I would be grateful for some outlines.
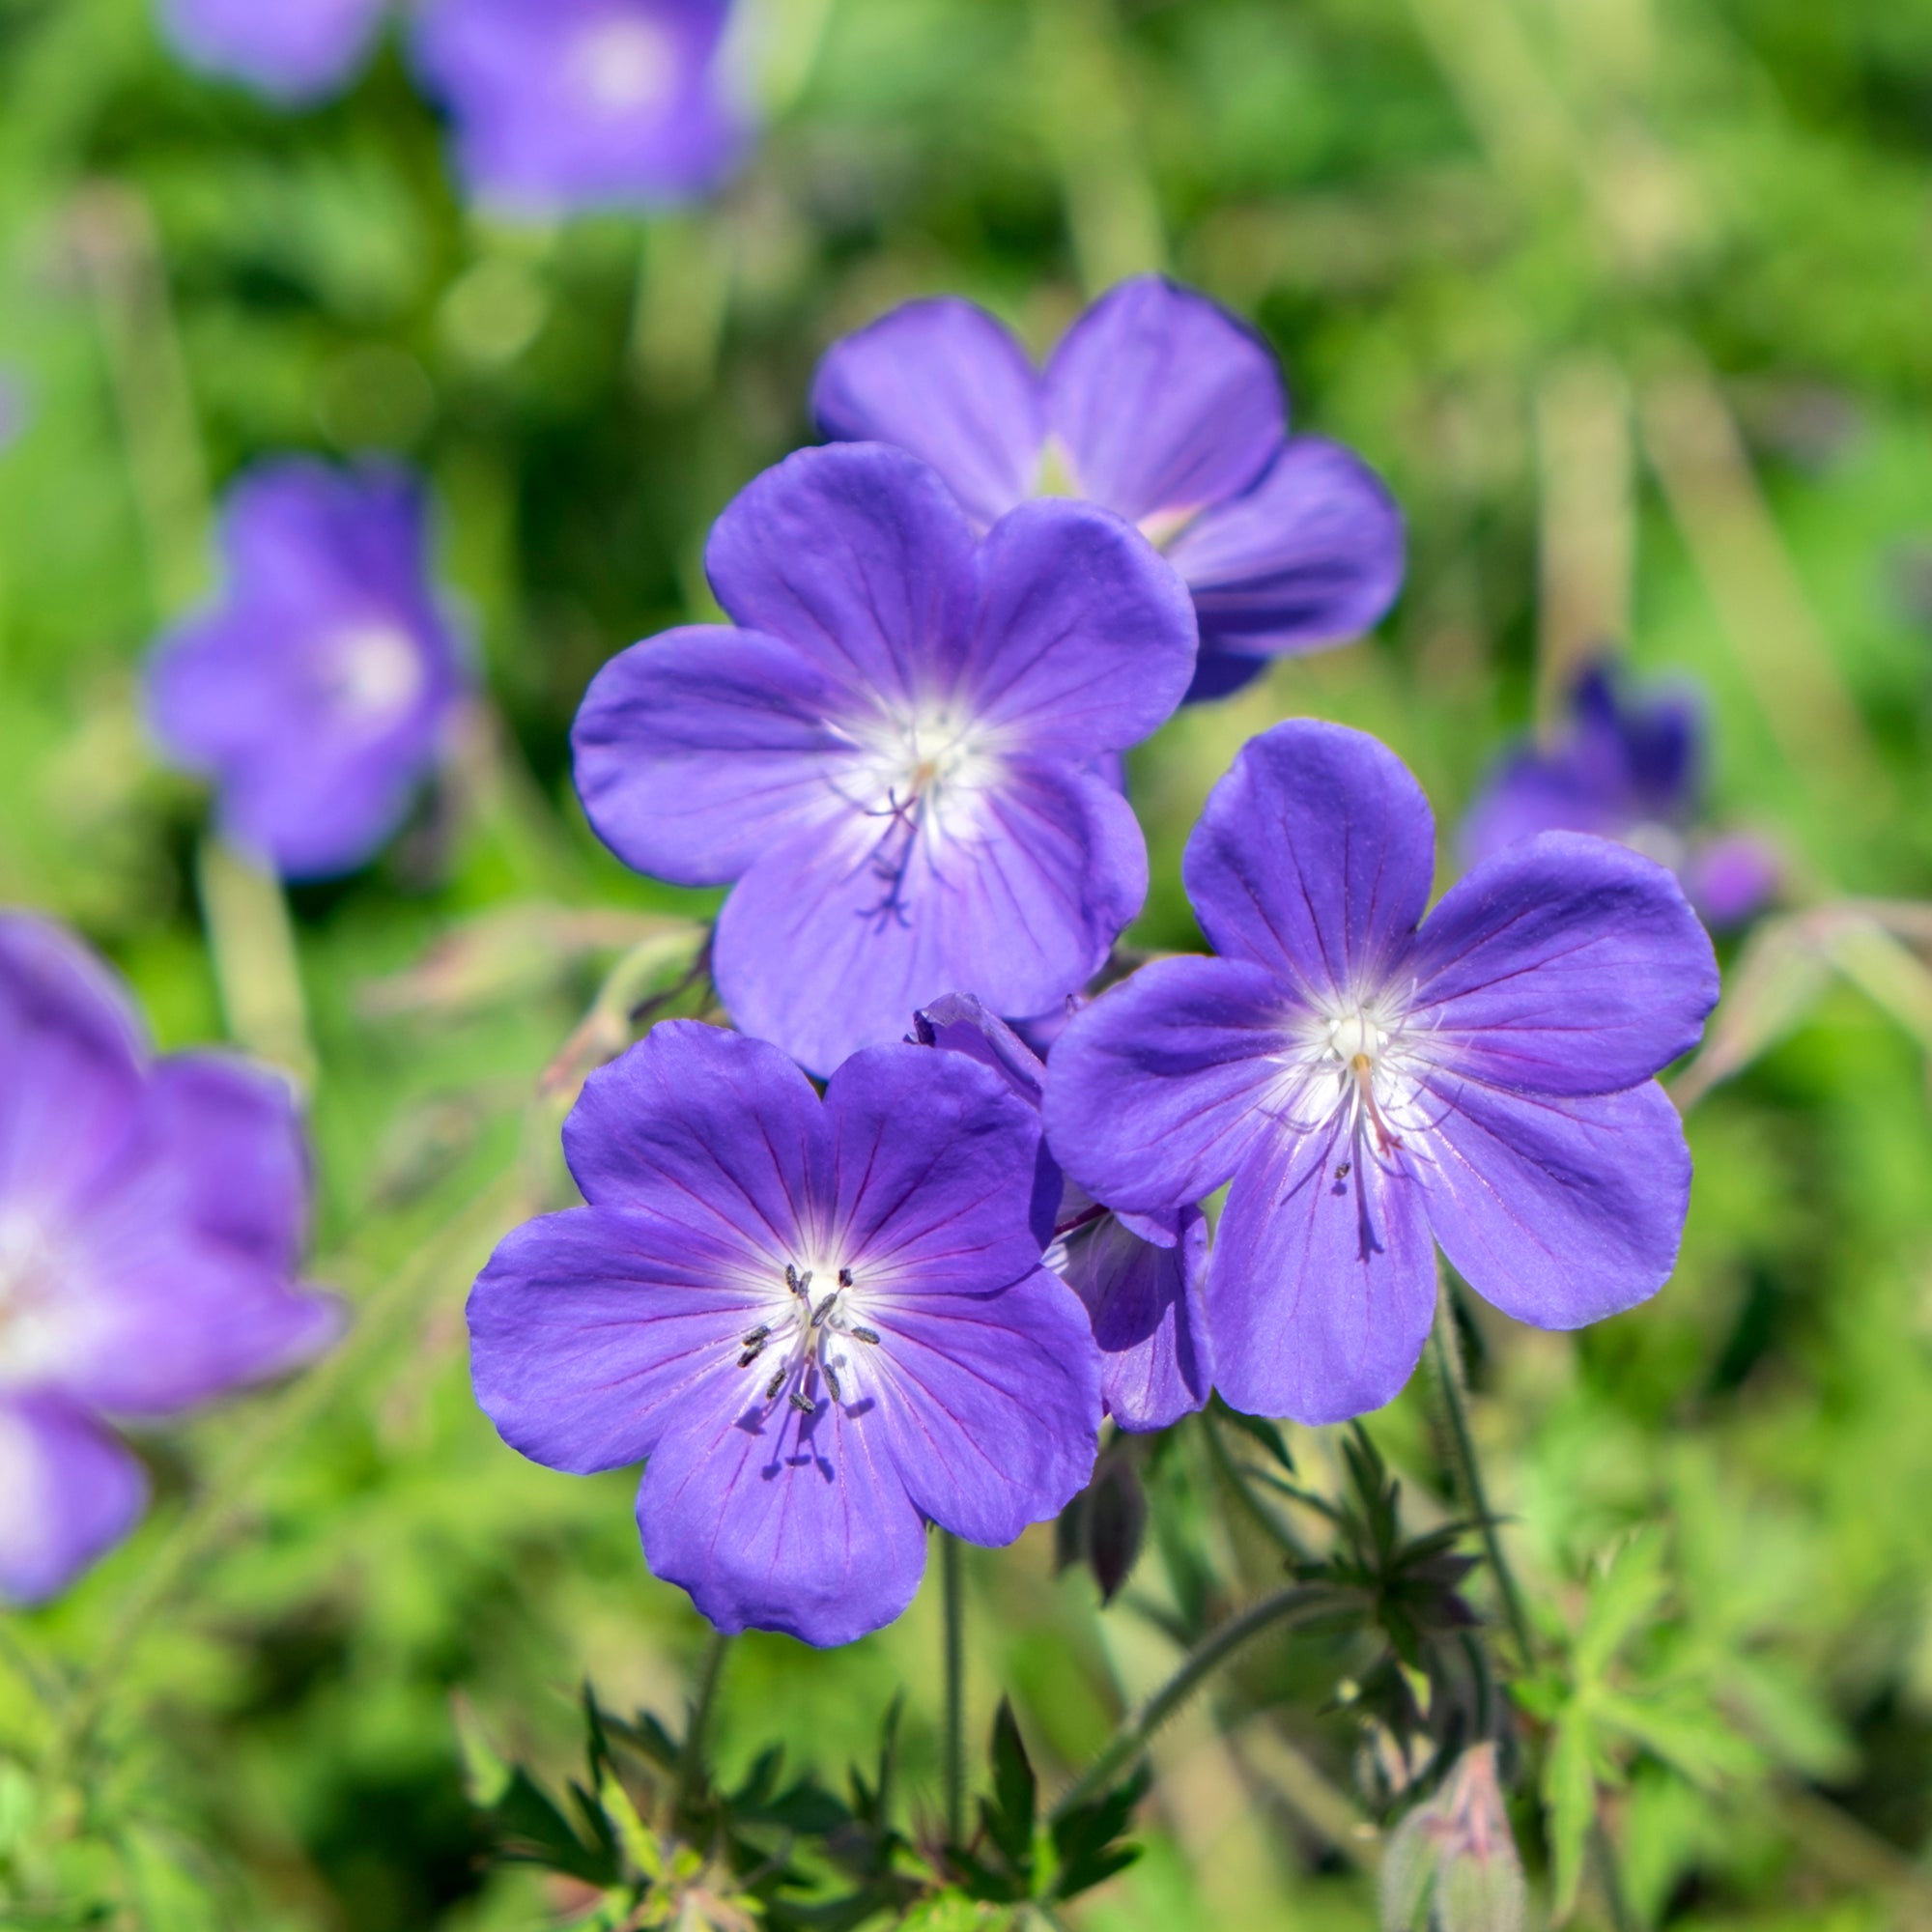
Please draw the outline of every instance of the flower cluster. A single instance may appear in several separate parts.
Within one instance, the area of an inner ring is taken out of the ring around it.
[[[144,1471],[105,1421],[168,1416],[230,1388],[283,1373],[326,1348],[340,1324],[336,1303],[295,1284],[307,1228],[310,1186],[306,1145],[290,1093],[274,1075],[211,1053],[152,1058],[130,1003],[103,966],[57,928],[25,914],[0,914],[0,1601],[34,1602],[52,1595],[134,1526],[146,1503]]]
[[[1095,304],[1039,377],[993,322],[961,302],[913,303],[831,352],[813,398],[833,444],[794,455],[753,483],[718,520],[706,562],[728,625],[679,628],[622,652],[593,681],[575,726],[576,781],[592,827],[632,867],[682,884],[729,886],[709,958],[736,1032],[668,1020],[589,1081],[564,1133],[584,1206],[520,1228],[499,1248],[469,1302],[477,1397],[513,1447],[567,1472],[644,1463],[638,1513],[647,1559],[717,1623],[840,1643],[895,1616],[920,1578],[925,1524],[994,1544],[1063,1509],[1091,1473],[1103,1410],[1123,1430],[1158,1430],[1219,1394],[1246,1412],[1328,1422],[1390,1401],[1414,1368],[1437,1302],[1436,1243],[1476,1290],[1525,1321],[1570,1328],[1634,1305],[1669,1275],[1687,1207],[1690,1157],[1656,1073],[1694,1043],[1717,990],[1711,945],[1670,871],[1621,843],[1558,831],[1487,859],[1429,915],[1435,823],[1414,779],[1376,741],[1322,723],[1283,724],[1247,745],[1210,799],[1186,853],[1185,881],[1215,957],[1161,959],[1089,998],[1147,886],[1147,859],[1119,761],[1184,701],[1244,681],[1268,654],[1332,640],[1378,615],[1400,577],[1400,522],[1369,471],[1338,447],[1287,438],[1274,365],[1251,335],[1201,297],[1145,278]],[[1228,1188],[1214,1239],[1204,1202]],[[1014,1029],[1054,1040],[1043,1064]]]
[[[1692,690],[1666,688],[1642,700],[1628,693],[1612,663],[1587,665],[1574,686],[1567,729],[1548,747],[1522,746],[1508,753],[1466,817],[1461,838],[1466,860],[1475,865],[1543,831],[1581,831],[1620,841],[1671,868],[1701,917],[1718,929],[1742,924],[1758,913],[1778,888],[1781,868],[1776,854],[1764,840],[1748,833],[1708,831],[1702,828],[1706,731],[1701,703]]]
[[[727,176],[748,143],[748,118],[721,60],[731,0],[429,0],[412,28],[413,62],[427,92],[452,119],[459,171],[475,196],[497,209],[545,215],[586,207],[672,205],[708,192]],[[391,0],[160,0],[162,28],[182,59],[196,70],[239,79],[273,101],[294,106],[325,98],[347,84],[369,57]]]

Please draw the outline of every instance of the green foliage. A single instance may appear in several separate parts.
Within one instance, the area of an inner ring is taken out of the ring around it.
[[[1924,0],[765,0],[773,119],[747,177],[704,211],[517,229],[465,211],[396,45],[341,100],[290,116],[173,66],[142,0],[0,0],[0,364],[27,392],[25,433],[0,454],[0,896],[72,922],[128,975],[163,1046],[236,1038],[222,990],[261,962],[203,899],[200,793],[156,765],[140,722],[135,672],[153,632],[208,589],[215,493],[267,452],[390,450],[426,470],[488,695],[443,796],[381,866],[293,897],[321,1190],[314,1269],[357,1310],[340,1367],[138,1439],[156,1495],[144,1530],[58,1605],[0,1621],[0,1925],[204,1932],[478,1932],[577,1920],[976,1931],[1059,1920],[1109,1932],[1372,1926],[1377,1832],[1434,1801],[1462,1745],[1495,1738],[1538,1915],[1731,1932],[1915,1923],[1932,1837],[1932,1385],[1928,945],[1932,868],[1932,379],[1926,207],[1932,14]],[[1424,778],[1444,836],[1507,737],[1542,719],[1585,634],[1620,632],[1639,672],[1689,671],[1711,696],[1714,815],[1774,835],[1793,860],[1787,905],[1724,955],[1729,989],[1709,1054],[1679,1085],[1698,1173],[1678,1273],[1651,1305],[1575,1337],[1538,1335],[1471,1309],[1471,1427],[1537,1644],[1520,1671],[1427,1387],[1353,1435],[1211,1415],[1119,1452],[1062,1541],[1080,1561],[1055,1581],[1046,1534],[969,1568],[971,1721],[1003,1709],[969,1844],[942,1843],[937,1605],[840,1655],[753,1636],[737,1647],[696,1765],[674,1728],[563,1693],[588,1678],[616,1708],[676,1711],[702,1641],[685,1601],[644,1574],[623,1476],[574,1481],[523,1464],[474,1412],[462,1344],[466,1286],[507,1226],[571,1199],[555,1130],[576,1080],[656,1013],[701,1009],[700,932],[716,899],[638,881],[596,847],[569,791],[567,727],[588,676],[634,638],[716,614],[700,571],[705,528],[734,490],[810,435],[802,399],[820,348],[903,295],[952,290],[990,303],[1042,352],[1095,286],[1163,265],[1248,315],[1284,358],[1299,426],[1351,440],[1387,474],[1409,518],[1409,584],[1381,637],[1283,666],[1246,695],[1180,717],[1132,761],[1152,879],[1134,952],[1196,945],[1178,860],[1202,797],[1248,734],[1309,711],[1378,731]],[[1229,1660],[1153,1741],[1151,1773],[1062,1811],[1056,1799],[1182,1661],[1284,1582],[1298,1609]]]

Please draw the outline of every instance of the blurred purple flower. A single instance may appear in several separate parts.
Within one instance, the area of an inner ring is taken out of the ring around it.
[[[1080,1303],[1039,1262],[1054,1202],[1040,1187],[1038,1117],[983,1065],[902,1044],[866,1050],[840,1066],[820,1097],[776,1047],[691,1021],[669,1021],[589,1080],[564,1129],[565,1154],[588,1206],[531,1221],[503,1240],[469,1300],[476,1399],[511,1446],[545,1465],[582,1474],[647,1461],[637,1504],[646,1560],[722,1630],[776,1629],[821,1646],[852,1641],[900,1614],[923,1576],[927,1521],[980,1545],[1003,1545],[1061,1510],[1091,1475],[1100,1413],[1096,1356]]]
[[[672,205],[697,198],[722,184],[745,149],[749,128],[720,71],[720,51],[731,11],[729,0],[429,0],[414,33],[416,63],[429,92],[446,106],[454,122],[459,168],[472,192],[487,203],[540,215],[586,207]]]
[[[315,100],[341,89],[364,62],[375,41],[389,0],[159,0],[162,32],[185,64],[207,73],[237,79],[273,100],[291,105]]]
[[[406,817],[413,794],[438,764],[466,680],[458,643],[429,580],[423,494],[412,476],[384,465],[344,471],[298,458],[266,465],[236,484],[224,508],[222,536],[229,579],[221,602],[160,639],[148,670],[148,703],[154,729],[171,757],[214,781],[225,834],[294,880],[351,871],[370,859]]]
[[[1692,691],[1669,688],[1642,700],[1628,696],[1613,666],[1605,660],[1585,668],[1573,692],[1568,731],[1547,751],[1526,745],[1509,754],[1465,816],[1461,838],[1465,863],[1475,865],[1545,831],[1581,831],[1619,841],[1675,871],[1693,906],[1714,926],[1738,925],[1752,917],[1777,890],[1782,869],[1767,842],[1744,833],[1713,837],[1697,829],[1703,810],[1706,726],[1702,705]]]
[[[1156,1431],[1204,1406],[1212,1387],[1212,1372],[1202,1297],[1208,1267],[1208,1232],[1206,1216],[1196,1205],[1147,1215],[1116,1216],[1062,1174],[1042,1145],[1046,1187],[1059,1205],[1045,1264],[1072,1287],[1087,1309],[1101,1358],[1101,1395],[1106,1411],[1123,1431]],[[964,1054],[992,1067],[1029,1107],[1039,1109],[1046,1068],[1021,1037],[970,996],[950,995],[915,1016],[918,1042]]]
[[[900,450],[862,445],[803,450],[751,484],[713,529],[706,562],[719,601],[741,628],[684,627],[631,648],[607,665],[590,686],[574,728],[577,782],[593,827],[628,865],[687,886],[737,882],[719,919],[713,961],[719,989],[737,1024],[824,1073],[862,1046],[899,1039],[913,1010],[963,985],[1002,1013],[1044,1013],[1095,972],[1146,894],[1146,846],[1130,807],[1094,763],[1151,733],[1178,704],[1193,668],[1195,624],[1180,583],[1118,519],[1084,504],[1023,504],[979,543],[938,475]]]
[[[0,912],[0,1599],[25,1604],[49,1598],[132,1528],[147,1502],[144,1471],[100,1419],[162,1417],[304,1361],[335,1337],[338,1305],[293,1284],[306,1237],[310,1179],[302,1129],[287,1088],[270,1073],[212,1053],[151,1058],[137,1015],[108,969],[58,927],[30,915]]]
[[[1616,844],[1569,833],[1548,834],[1489,861],[1454,887],[1418,930],[1432,886],[1435,824],[1406,768],[1375,740],[1336,725],[1296,721],[1252,740],[1215,789],[1187,846],[1183,876],[1204,931],[1222,957],[1154,961],[1073,1018],[1049,1060],[1045,1113],[1053,1152],[1078,1181],[1118,1210],[1168,1210],[1232,1180],[1206,1295],[1219,1390],[1236,1408],[1320,1424],[1370,1410],[1394,1398],[1419,1359],[1437,1298],[1431,1235],[1470,1286],[1512,1316],[1545,1328],[1573,1328],[1626,1309],[1656,1292],[1672,1270],[1689,1196],[1690,1161],[1677,1113],[1652,1076],[1696,1041],[1719,986],[1709,940],[1668,871]]]
[[[950,298],[909,302],[833,347],[821,364],[811,396],[815,418],[828,438],[894,442],[936,467],[980,529],[1035,495],[1083,496],[1127,518],[1162,551],[1188,584],[1199,615],[1201,657],[1190,697],[1214,697],[1240,688],[1276,657],[1345,641],[1379,621],[1403,581],[1405,541],[1400,513],[1381,482],[1350,450],[1320,438],[1287,436],[1287,400],[1274,356],[1255,333],[1202,296],[1151,274],[1124,282],[1091,306],[1038,374],[1005,327],[972,303]]]

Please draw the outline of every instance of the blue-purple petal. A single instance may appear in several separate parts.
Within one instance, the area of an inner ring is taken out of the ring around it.
[[[773,849],[739,881],[719,920],[713,959],[720,992],[738,1026],[780,1044],[814,1071],[828,1072],[858,1048],[902,1038],[914,1012],[948,991],[966,985],[1002,1012],[1044,1011],[1096,973],[1146,895],[1146,848],[1132,810],[1105,781],[1082,770],[1032,760],[1013,760],[971,806],[968,819],[941,840],[897,838],[891,822],[854,814],[828,835],[808,833]]]
[[[1299,438],[1288,440],[1259,482],[1240,496],[1206,510],[1166,547],[1166,555],[1190,588],[1199,617],[1203,658],[1226,651],[1246,659],[1303,652],[1348,640],[1378,624],[1394,601],[1404,577],[1406,542],[1402,514],[1380,478],[1350,450],[1323,439]]]
[[[1219,1393],[1236,1410],[1314,1425],[1339,1421],[1381,1407],[1401,1391],[1420,1359],[1436,1305],[1436,1268],[1421,1190],[1402,1160],[1378,1161],[1336,1124],[1307,1136],[1270,1135],[1259,1142],[1233,1181],[1217,1233],[1207,1298]]]
[[[1668,870],[1618,844],[1577,834],[1550,833],[1496,856],[1463,877],[1430,915],[1411,958],[1416,1020],[1431,1032],[1430,1053],[1440,1065],[1490,1084],[1547,1094],[1607,1094],[1646,1081],[1697,1042],[1719,987],[1710,940]]]
[[[148,1484],[143,1466],[123,1445],[80,1410],[56,1398],[43,1395],[0,1395],[0,1602],[28,1606],[54,1597],[131,1531],[147,1507]]]
[[[619,1059],[592,1072],[563,1129],[564,1153],[580,1189],[593,1206],[652,1213],[753,1263],[770,1257],[779,1267],[800,1257],[810,1232],[800,1224],[798,1202],[829,1182],[829,1137],[812,1086],[783,1053],[763,1041],[690,1020],[663,1021]]]
[[[1156,275],[1125,281],[1089,308],[1064,338],[1045,370],[1047,427],[1068,455],[1078,492],[1135,523],[1219,503],[1250,487],[1271,461],[1285,433],[1288,407],[1275,357],[1256,334],[1213,301]]]
[[[714,526],[706,553],[707,569],[718,599],[736,623],[785,640],[868,709],[891,705],[909,711],[934,696],[932,671],[953,659],[964,641],[975,580],[973,530],[936,472],[904,452],[872,443],[800,450],[755,479],[728,505]]]
[[[676,206],[710,192],[729,176],[749,143],[744,106],[729,92],[718,58],[730,0],[429,0],[412,32],[413,60],[428,93],[446,107],[453,121],[457,166],[472,195],[512,214],[549,217],[578,209]]]
[[[984,530],[1034,492],[1045,432],[1038,380],[1023,349],[1008,330],[984,310],[954,297],[908,302],[832,347],[821,362],[811,389],[811,413],[830,440],[891,443],[925,461],[940,474],[975,526]]]
[[[1362,732],[1316,721],[1291,721],[1248,742],[1211,793],[1184,852],[1183,879],[1203,929],[1219,953],[1259,963],[1315,999],[1346,1002],[1381,982],[1406,952],[1428,899],[1434,866],[1434,816],[1415,780],[1392,752]]]
[[[590,823],[607,844],[634,868],[684,885],[724,884],[747,870],[773,841],[841,811],[838,775],[851,749],[827,722],[840,697],[823,671],[793,646],[754,632],[706,626],[674,629],[624,651],[602,667],[585,695],[573,728],[575,781]]]
[[[389,0],[161,0],[159,14],[162,30],[184,62],[204,72],[238,79],[272,100],[292,105],[319,99],[346,85],[370,53]]]
[[[1164,1244],[1151,1243],[1111,1212],[1068,1236],[1055,1252],[1055,1268],[1086,1306],[1100,1359],[1103,1406],[1121,1429],[1135,1433],[1159,1430],[1205,1406],[1213,1385],[1213,1367],[1204,1298],[1208,1264],[1208,1223],[1199,1208],[1181,1209],[1177,1230]]]
[[[821,1647],[852,1642],[896,1618],[913,1600],[925,1564],[925,1528],[907,1492],[879,1409],[858,1414],[823,1401],[808,1418],[786,1405],[766,1408],[716,1403],[696,1407],[662,1439],[647,1467],[638,1495],[638,1520],[646,1558],[655,1576],[686,1590],[698,1609],[721,1631],[774,1630]]]
[[[583,1474],[635,1463],[651,1455],[666,1429],[689,1402],[749,1401],[761,1385],[737,1367],[743,1337],[758,1325],[771,1306],[771,1279],[759,1284],[742,1248],[652,1212],[585,1208],[541,1217],[507,1235],[473,1287],[468,1304],[473,1386],[478,1404],[511,1448],[552,1468]]]
[[[1689,1203],[1690,1160],[1677,1110],[1655,1081],[1606,1095],[1555,1097],[1513,1094],[1438,1075],[1430,1090],[1440,1116],[1430,1134],[1428,1158],[1414,1165],[1433,1231],[1448,1259],[1471,1288],[1517,1320],[1548,1329],[1574,1329],[1636,1305],[1662,1288],[1674,1266]]]
[[[1115,516],[1088,505],[1055,500],[1023,505],[996,524],[978,554],[980,596],[961,679],[976,717],[1013,745],[1081,759],[1130,748],[1155,731],[1178,707],[1195,669],[1196,623],[1185,588],[1147,544]]]
[[[1075,1015],[1052,1050],[1043,1105],[1050,1148],[1061,1164],[1093,1197],[1120,1210],[1178,1209],[1208,1195],[1234,1174],[1268,1122],[1266,1103],[1281,1075],[1271,1058],[1284,1046],[1296,1008],[1290,990],[1264,969],[1241,960],[1177,958],[1151,962]]]
[[[969,1541],[992,1547],[1010,1543],[1031,1523],[1051,1519],[1085,1487],[1092,1474],[1101,1415],[1100,1364],[1087,1314],[1072,1291],[1056,1274],[1038,1267],[996,1294],[959,1291],[928,1293],[910,1289],[891,1301],[888,1337],[878,1353],[879,1419],[908,1495],[926,1518]]]

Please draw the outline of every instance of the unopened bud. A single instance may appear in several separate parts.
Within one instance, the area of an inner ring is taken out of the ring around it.
[[[1495,1745],[1487,1742],[1464,1752],[1435,1798],[1410,1811],[1391,1836],[1383,1863],[1380,1900],[1383,1932],[1521,1932],[1526,1913],[1525,1882],[1497,1782]]]

